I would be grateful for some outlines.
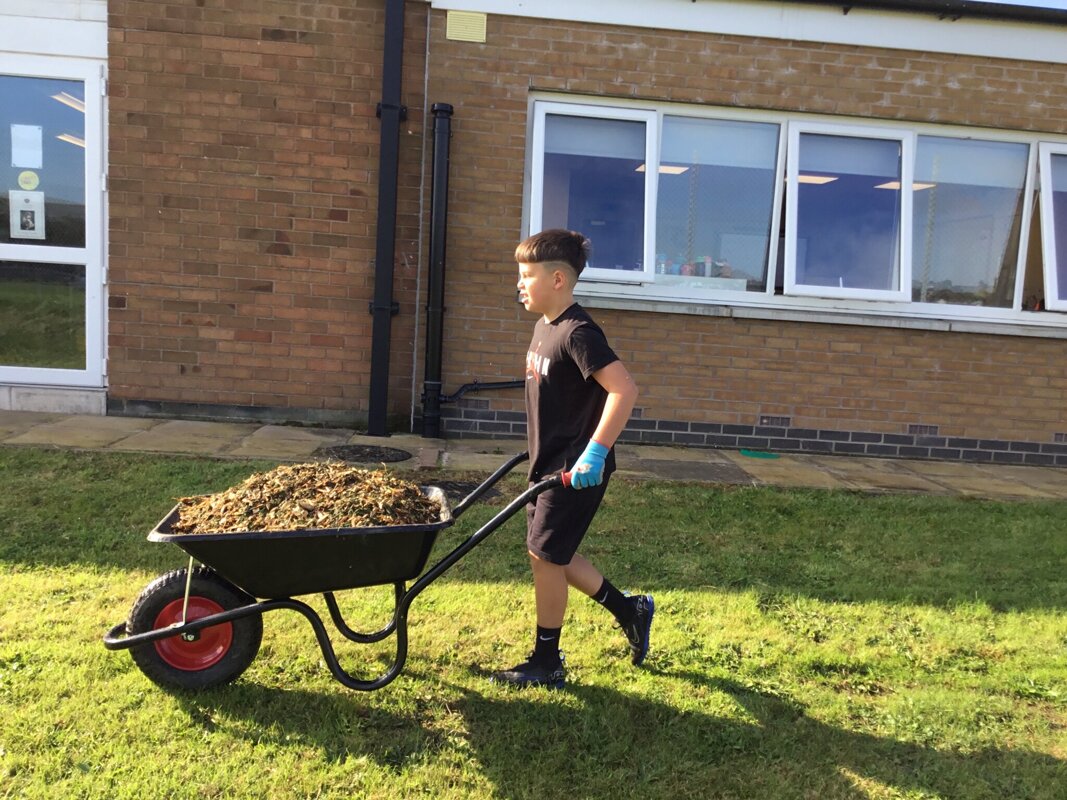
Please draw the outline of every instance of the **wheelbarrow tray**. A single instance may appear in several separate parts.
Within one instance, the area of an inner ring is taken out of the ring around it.
[[[279,598],[410,581],[422,573],[440,531],[452,525],[453,517],[445,492],[436,487],[422,487],[423,493],[440,506],[440,520],[431,524],[222,533],[175,534],[171,532],[178,519],[181,504],[175,506],[148,535],[148,541],[172,543],[252,596],[259,598]]]

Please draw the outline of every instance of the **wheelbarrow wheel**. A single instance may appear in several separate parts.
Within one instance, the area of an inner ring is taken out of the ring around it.
[[[211,626],[185,636],[179,635],[132,647],[130,651],[134,662],[148,678],[164,688],[190,690],[210,688],[231,682],[244,672],[258,653],[262,637],[262,615],[256,613],[228,622]],[[146,587],[135,602],[126,625],[128,636],[182,623],[185,600],[187,570],[181,569],[162,575]],[[185,619],[189,621],[254,603],[254,599],[207,567],[196,567],[192,573]]]

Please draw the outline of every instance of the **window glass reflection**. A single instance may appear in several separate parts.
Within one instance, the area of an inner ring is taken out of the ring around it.
[[[592,242],[591,267],[633,271],[643,269],[645,182],[645,123],[636,121],[575,117],[566,115],[547,114],[545,120],[545,139],[542,228],[566,228],[584,233]]]
[[[1052,222],[1054,233],[1058,300],[1067,300],[1067,155],[1053,154],[1051,158],[1051,177],[1053,218]]]
[[[0,261],[0,365],[5,366],[74,369],[86,369],[85,316],[85,266]]]
[[[84,83],[76,81],[0,75],[0,232],[0,243],[77,247],[85,247],[85,140]]]
[[[658,185],[656,241],[656,269],[659,285],[681,284],[697,288],[743,291],[765,291],[779,130],[778,125],[666,116],[664,122]]]
[[[1029,148],[1027,144],[921,136],[918,140],[913,199],[913,301],[1009,308],[1013,306],[1025,180]]]
[[[901,206],[901,146],[900,141],[806,133],[800,135],[797,224],[796,283],[803,285],[890,291],[899,291]]]

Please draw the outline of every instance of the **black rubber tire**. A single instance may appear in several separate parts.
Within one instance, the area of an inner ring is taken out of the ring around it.
[[[150,680],[167,689],[196,690],[219,686],[233,681],[245,671],[257,654],[262,640],[262,614],[255,613],[227,623],[202,629],[196,642],[188,643],[177,636],[129,648],[133,661]],[[144,589],[135,602],[126,625],[128,636],[167,626],[159,623],[161,616],[167,621],[181,621],[180,609],[185,596],[187,570],[181,569],[162,575]],[[188,620],[255,603],[254,599],[209,568],[197,566],[192,573]],[[213,643],[213,649],[204,651],[205,643]]]

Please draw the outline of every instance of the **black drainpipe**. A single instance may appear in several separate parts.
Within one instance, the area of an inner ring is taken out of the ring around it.
[[[430,234],[426,348],[423,397],[423,438],[441,438],[441,404],[458,401],[467,392],[474,392],[521,388],[525,385],[523,380],[482,383],[477,381],[463,385],[455,394],[442,395],[442,366],[446,249],[448,181],[449,175],[452,104],[439,103],[432,106],[434,116],[430,227]]]
[[[452,104],[437,103],[432,106],[433,118],[433,151],[430,219],[430,235],[426,349],[423,401],[423,437],[436,438],[440,437],[440,422],[442,353],[446,252],[447,207]]]
[[[393,289],[400,123],[406,118],[406,108],[401,103],[401,83],[403,59],[404,0],[387,0],[385,14],[382,98],[378,106],[378,116],[381,120],[374,294],[370,309],[373,319],[372,331],[368,435],[387,436],[388,387],[390,360],[391,317],[398,312],[398,306],[393,300]]]

